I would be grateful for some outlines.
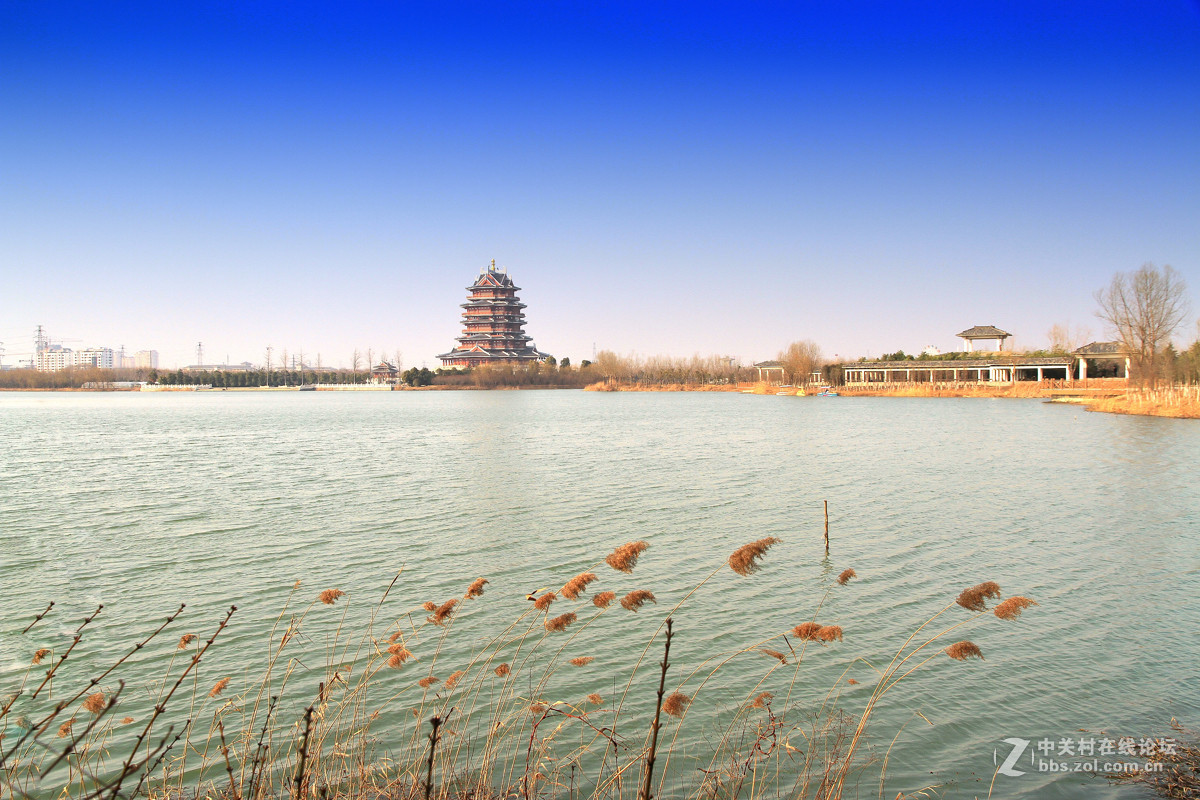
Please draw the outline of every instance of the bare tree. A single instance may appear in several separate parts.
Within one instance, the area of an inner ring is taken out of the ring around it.
[[[399,373],[402,368],[402,352],[399,348],[394,351],[394,365]]]
[[[783,365],[785,377],[792,385],[799,386],[810,382],[810,374],[823,365],[823,361],[820,346],[810,340],[794,341],[783,351],[779,354],[778,359]]]
[[[357,347],[353,352],[352,359],[352,372],[356,373],[360,370],[362,357]]]
[[[1090,329],[1084,326],[1076,326],[1073,330],[1069,323],[1053,325],[1047,333],[1047,337],[1049,341],[1049,348],[1051,352],[1069,353],[1088,343],[1092,335]]]
[[[374,351],[372,347],[368,347],[366,352],[367,370],[373,370],[375,365],[373,359],[373,355]]]
[[[1149,262],[1134,273],[1115,273],[1109,288],[1096,291],[1095,298],[1099,307],[1097,315],[1113,331],[1128,353],[1138,381],[1153,387],[1156,383],[1162,351],[1188,314],[1185,280],[1168,264],[1160,270]]]

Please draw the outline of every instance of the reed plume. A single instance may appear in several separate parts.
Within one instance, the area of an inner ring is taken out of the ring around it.
[[[768,537],[750,543],[739,548],[733,552],[729,558],[728,562],[732,570],[739,575],[747,576],[757,571],[760,567],[758,561],[767,551],[770,547],[781,542],[780,538]]]
[[[444,682],[444,688],[452,690],[462,677],[466,674],[466,670],[458,670],[451,674]]]
[[[438,682],[439,679],[431,675],[418,681],[418,685],[425,689]]]
[[[421,605],[422,609],[428,612],[432,612],[436,610],[438,606],[435,602],[431,601],[426,601]]]
[[[604,591],[595,595],[592,601],[594,606],[601,609],[606,608],[615,600],[616,596],[614,592],[610,591]]]
[[[570,659],[568,663],[569,663],[575,666],[586,666],[594,661],[594,657],[588,656],[583,657],[578,657]]]
[[[57,738],[65,738],[70,735],[71,729],[75,721],[74,716],[61,724],[57,732]]]
[[[691,700],[689,696],[678,691],[675,691],[666,698],[663,703],[663,711],[669,715],[677,718],[682,717]]]
[[[843,631],[841,627],[836,625],[822,626],[816,633],[816,638],[822,642],[843,641]]]
[[[964,640],[951,645],[946,648],[944,652],[950,657],[957,660],[964,661],[970,657],[975,657],[982,660],[983,656],[979,647],[972,642]]]
[[[544,703],[540,702],[536,702],[530,705],[530,711],[533,713],[543,713],[547,711],[549,707]]]
[[[106,698],[102,692],[98,692],[89,696],[81,706],[84,710],[94,714],[98,714],[103,711],[106,705]]]
[[[507,663],[503,663],[495,668],[494,672],[497,676],[502,677],[508,676],[511,671],[510,665]]]
[[[36,651],[31,662],[35,665],[38,665],[42,663],[46,657],[50,655],[52,651],[48,648],[41,648]]]
[[[213,698],[217,697],[227,687],[230,682],[230,677],[224,677],[217,682],[212,688],[208,694],[208,697]]]
[[[447,601],[436,609],[428,619],[429,621],[438,626],[443,626],[450,618],[459,602],[457,597]]]
[[[997,583],[989,581],[977,585],[964,590],[960,593],[955,602],[960,606],[970,611],[981,612],[986,610],[986,599],[999,599],[1001,592]]]
[[[398,664],[402,664],[415,656],[402,644],[399,643],[388,646],[387,651],[393,658],[398,659]]]
[[[993,613],[999,618],[1007,620],[1013,620],[1019,617],[1024,609],[1029,607],[1038,605],[1036,601],[1022,596],[1014,596],[1000,603],[994,608]]]
[[[557,596],[555,592],[547,592],[537,598],[534,602],[534,608],[540,611],[546,611],[552,603],[556,600]]]
[[[185,634],[180,639],[178,645],[178,649],[185,649],[197,638],[195,634]]]
[[[402,635],[401,631],[396,631],[389,636],[387,640],[390,643],[395,643],[399,639],[400,639]]]
[[[634,590],[627,594],[620,602],[622,607],[629,611],[635,612],[647,601],[655,603],[657,602],[652,592],[645,590]]]
[[[764,648],[758,651],[767,656],[777,659],[781,664],[786,665],[788,662],[785,654],[781,652],[774,650]]]
[[[130,724],[134,722],[134,718],[130,716],[125,716],[119,723],[123,725]]]
[[[548,631],[555,632],[559,632],[563,631],[577,620],[577,615],[573,612],[568,612],[545,622],[545,627]]]
[[[597,576],[589,571],[573,577],[561,590],[562,595],[570,600],[577,600],[581,594],[591,582],[597,580]]]
[[[774,698],[774,694],[768,691],[764,691],[757,696],[750,704],[749,708],[754,708],[761,709],[767,707]]]
[[[322,591],[319,595],[319,599],[323,604],[330,605],[334,604],[339,598],[345,596],[345,592],[339,589],[329,589]]]
[[[590,693],[586,698],[589,702],[595,705],[603,705],[603,700],[602,696],[596,693]]]
[[[809,641],[818,641],[818,633],[823,626],[813,621],[809,621],[800,624],[793,628],[792,635],[799,639]]]
[[[388,659],[386,663],[389,668],[396,669],[400,668],[404,664],[406,659],[397,654],[393,654]]]
[[[856,679],[850,678],[847,681],[848,685],[858,685],[859,682]]]
[[[486,579],[481,577],[472,582],[469,586],[465,595],[467,599],[477,598],[483,595],[484,591],[484,586],[490,582]]]
[[[631,573],[637,562],[638,558],[649,546],[646,541],[636,541],[619,546],[605,559],[606,563],[615,570],[627,573]]]
[[[857,577],[855,570],[851,568],[848,568],[839,575],[836,582],[840,585],[846,585],[850,579]]]

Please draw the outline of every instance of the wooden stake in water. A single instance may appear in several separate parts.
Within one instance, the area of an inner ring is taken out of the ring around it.
[[[829,529],[828,506],[828,500],[824,501],[824,539],[826,556],[829,554]]]

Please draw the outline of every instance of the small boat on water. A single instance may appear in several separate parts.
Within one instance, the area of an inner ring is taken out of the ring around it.
[[[316,386],[312,384],[303,384],[298,387],[298,391],[316,391]]]
[[[822,386],[815,396],[822,397],[839,397],[838,393],[829,386]]]

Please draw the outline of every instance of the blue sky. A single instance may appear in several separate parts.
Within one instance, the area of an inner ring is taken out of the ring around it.
[[[82,344],[159,350],[165,363],[190,363],[201,340],[208,360],[261,361],[267,345],[346,365],[354,348],[403,353],[405,366],[428,364],[453,345],[466,286],[490,258],[509,267],[528,305],[528,330],[540,349],[578,361],[596,348],[647,354],[727,353],[749,361],[769,358],[793,339],[810,338],[840,357],[958,345],[953,333],[979,323],[1013,331],[1018,346],[1037,347],[1056,322],[1088,327],[1101,338],[1091,295],[1114,275],[1150,262],[1175,266],[1200,298],[1200,6],[1183,0],[1124,2],[847,2],[780,3],[77,3],[0,1],[0,334],[9,362],[30,348],[34,325]]]

